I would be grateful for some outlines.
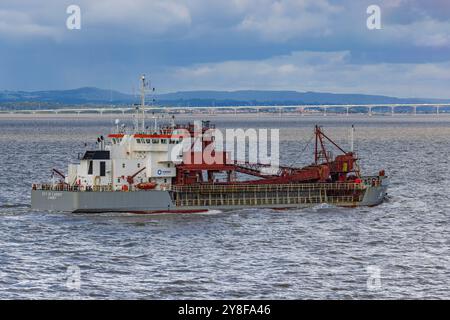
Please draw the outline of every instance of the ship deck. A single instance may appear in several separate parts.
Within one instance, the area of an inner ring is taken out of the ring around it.
[[[190,186],[172,186],[174,205],[188,207],[195,206],[199,207],[204,206],[218,207],[223,206],[272,206],[287,205],[285,206],[325,203],[350,206],[357,205],[363,199],[366,186],[359,183],[303,183],[299,184],[253,184],[249,185],[245,184],[226,184],[220,185],[214,184],[210,184]]]

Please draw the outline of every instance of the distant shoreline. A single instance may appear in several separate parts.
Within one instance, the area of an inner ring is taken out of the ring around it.
[[[241,120],[244,118],[250,121],[267,120],[271,120],[275,121],[280,120],[319,120],[326,121],[326,119],[340,119],[344,121],[359,120],[371,120],[376,121],[385,120],[386,122],[402,120],[429,121],[429,120],[438,121],[450,121],[450,113],[432,114],[397,114],[393,115],[385,114],[375,114],[371,116],[364,114],[352,114],[348,115],[342,114],[327,114],[326,116],[319,114],[312,114],[302,115],[298,113],[290,113],[286,112],[281,115],[274,113],[259,113],[261,114],[240,112],[236,115],[232,113],[228,114],[175,114],[175,119],[194,120],[200,120],[205,119],[209,120],[220,119],[232,120],[237,119]],[[105,114],[101,115],[97,113],[67,114],[18,114],[0,113],[0,120],[76,120],[80,119],[87,120],[112,120],[116,119],[127,120],[132,120],[132,114]],[[162,121],[171,119],[171,115],[165,113],[163,117],[158,118]],[[150,121],[152,116],[148,113],[147,120]]]

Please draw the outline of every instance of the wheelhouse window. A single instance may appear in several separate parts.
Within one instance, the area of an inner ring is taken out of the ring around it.
[[[102,177],[106,176],[106,165],[105,161],[100,161],[100,176]]]
[[[92,175],[93,173],[93,161],[89,161],[88,168],[88,175]]]

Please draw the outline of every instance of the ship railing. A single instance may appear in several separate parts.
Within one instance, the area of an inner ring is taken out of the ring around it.
[[[220,198],[178,199],[175,202],[177,206],[214,206],[218,207],[223,206],[242,206],[261,205],[268,206],[272,205],[277,206],[282,205],[286,206],[293,205],[306,205],[326,203],[334,205],[341,205],[353,206],[362,200],[360,196],[325,196],[297,197],[293,196],[291,197],[274,197],[252,198],[254,197],[246,198]]]
[[[303,183],[301,184],[214,184],[192,185],[175,185],[171,187],[171,190],[177,192],[188,192],[197,193],[201,192],[214,193],[239,192],[250,192],[279,191],[315,190],[362,190],[367,187],[361,183]]]
[[[112,186],[108,185],[104,186],[80,187],[81,186],[72,186],[65,184],[33,184],[32,187],[33,190],[52,191],[61,191],[82,192],[87,192],[91,191],[100,192],[108,192],[113,191]]]
[[[362,179],[363,183],[367,186],[371,186],[376,187],[381,185],[383,177],[377,176],[366,176],[362,177]]]

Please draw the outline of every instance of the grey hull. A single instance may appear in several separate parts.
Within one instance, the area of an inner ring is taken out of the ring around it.
[[[31,203],[32,209],[55,211],[78,212],[113,212],[117,211],[124,212],[153,211],[173,210],[174,206],[168,191],[147,191],[125,192],[96,192],[54,191],[32,190],[31,199]]]
[[[292,204],[250,205],[244,205],[232,206],[228,205],[212,206],[176,206],[169,191],[158,191],[110,192],[96,192],[58,191],[32,190],[31,199],[31,203],[32,209],[50,211],[77,212],[134,212],[138,213],[171,212],[181,212],[202,211],[214,209],[227,210],[246,208],[291,208],[308,207],[319,203],[301,204]],[[387,193],[387,183],[384,183],[380,186],[372,187],[368,187],[365,192],[363,199],[357,203],[341,203],[340,206],[374,206],[382,203]],[[320,203],[327,203],[326,200]]]

